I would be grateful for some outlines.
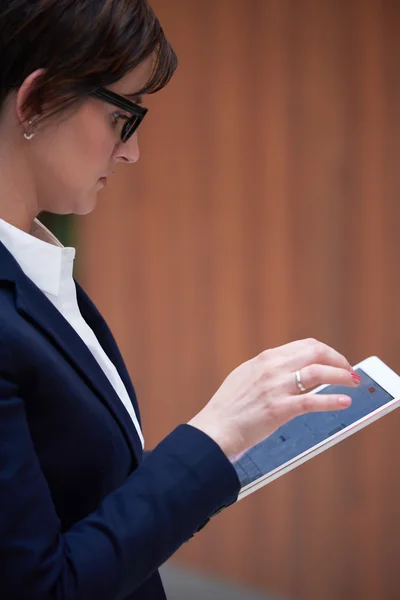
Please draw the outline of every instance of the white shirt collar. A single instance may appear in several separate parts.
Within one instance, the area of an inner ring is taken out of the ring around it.
[[[60,295],[61,278],[68,274],[72,277],[73,262],[75,257],[75,248],[65,248],[61,243],[39,220],[35,218],[30,235],[23,231],[0,219],[0,240],[16,260],[23,271],[42,292],[56,296]]]

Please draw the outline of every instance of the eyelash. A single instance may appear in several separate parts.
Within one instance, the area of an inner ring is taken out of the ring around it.
[[[112,117],[115,124],[118,120],[119,119],[128,120],[129,118],[129,116],[123,113],[117,111],[112,113]]]

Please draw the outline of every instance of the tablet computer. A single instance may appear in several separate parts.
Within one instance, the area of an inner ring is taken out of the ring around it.
[[[247,451],[233,462],[241,484],[238,500],[243,498],[346,438],[398,407],[400,403],[400,377],[377,357],[370,357],[356,365],[353,369],[361,376],[361,382],[357,388],[334,385],[324,385],[315,389],[312,393],[322,393],[344,394],[352,397],[352,405],[347,409],[336,411],[307,413],[291,420],[261,442]]]

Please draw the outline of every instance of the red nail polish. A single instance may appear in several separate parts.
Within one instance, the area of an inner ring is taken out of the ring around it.
[[[361,381],[361,377],[357,374],[354,372],[352,372],[351,375],[353,379],[356,383],[360,383]]]

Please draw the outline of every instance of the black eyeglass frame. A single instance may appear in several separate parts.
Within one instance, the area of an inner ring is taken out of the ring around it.
[[[148,109],[139,105],[112,91],[102,87],[101,87],[88,94],[104,102],[112,104],[117,107],[130,112],[133,116],[127,120],[123,127],[121,134],[121,139],[122,143],[126,143],[140,125],[148,111]]]

